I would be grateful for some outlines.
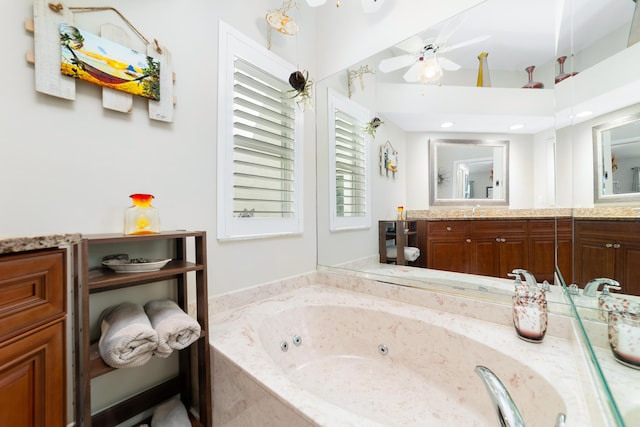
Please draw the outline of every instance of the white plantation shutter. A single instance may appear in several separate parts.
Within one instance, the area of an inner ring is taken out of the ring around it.
[[[367,211],[366,202],[366,151],[364,134],[362,130],[365,124],[360,122],[354,117],[340,110],[336,109],[334,114],[335,136],[336,204],[336,215],[346,217],[364,217]]]
[[[218,182],[218,238],[222,240],[229,239],[243,239],[297,233],[302,233],[302,169],[302,114],[294,99],[288,81],[289,76],[296,68],[263,47],[221,22],[220,27],[219,95]]]
[[[329,136],[330,164],[330,201],[331,207],[330,226],[331,230],[362,228],[370,227],[370,213],[369,148],[370,142],[365,130],[369,115],[368,111],[353,101],[330,90],[328,97]]]
[[[234,83],[233,148],[233,215],[242,217],[273,218],[293,217],[294,212],[295,118],[295,103],[290,98],[288,82],[279,81],[263,71],[238,58],[235,62]]]

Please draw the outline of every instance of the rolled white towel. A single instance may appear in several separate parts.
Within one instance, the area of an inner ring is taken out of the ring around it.
[[[201,328],[198,322],[183,311],[174,301],[168,300],[149,301],[144,307],[153,328],[157,331],[159,340],[156,355],[160,357],[168,357],[173,350],[180,350],[187,347],[198,339],[201,332]]]
[[[191,427],[191,423],[188,416],[187,410],[179,399],[174,398],[156,407],[151,420],[151,427]]]
[[[98,345],[100,354],[105,363],[112,367],[121,368],[135,367],[143,365],[151,358],[158,346],[158,334],[153,328],[141,304],[126,302],[119,305],[111,307],[103,311],[100,322],[101,334]]]

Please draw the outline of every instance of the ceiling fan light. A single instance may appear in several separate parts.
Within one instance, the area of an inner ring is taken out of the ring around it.
[[[311,7],[316,7],[324,4],[325,2],[326,4],[326,0],[306,0],[307,4]]]
[[[382,6],[384,2],[384,0],[362,0],[362,6],[365,13],[374,13],[379,10]]]
[[[442,76],[442,69],[439,64],[436,57],[432,57],[423,61],[424,62],[419,71],[419,78],[420,82],[425,84],[438,82]]]

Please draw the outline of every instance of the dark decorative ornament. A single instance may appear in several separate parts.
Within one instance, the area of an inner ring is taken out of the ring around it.
[[[309,79],[308,75],[308,71],[296,71],[291,74],[289,78],[289,84],[294,90],[290,92],[296,92],[293,98],[299,98],[298,104],[306,104],[311,105],[312,90],[313,82]]]
[[[364,130],[372,137],[375,138],[375,134],[378,127],[384,123],[380,118],[376,117],[375,117],[370,121],[368,122]]]

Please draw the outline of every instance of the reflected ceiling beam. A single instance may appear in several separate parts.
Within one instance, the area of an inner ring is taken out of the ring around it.
[[[434,86],[415,84],[388,83],[378,84],[376,95],[377,103],[376,110],[385,120],[389,120],[406,132],[440,132],[442,123],[446,121],[454,123],[446,131],[451,132],[496,133],[507,134],[534,134],[554,127],[554,91],[549,89],[491,88],[451,86]],[[513,124],[524,124],[522,128],[512,129]]]

